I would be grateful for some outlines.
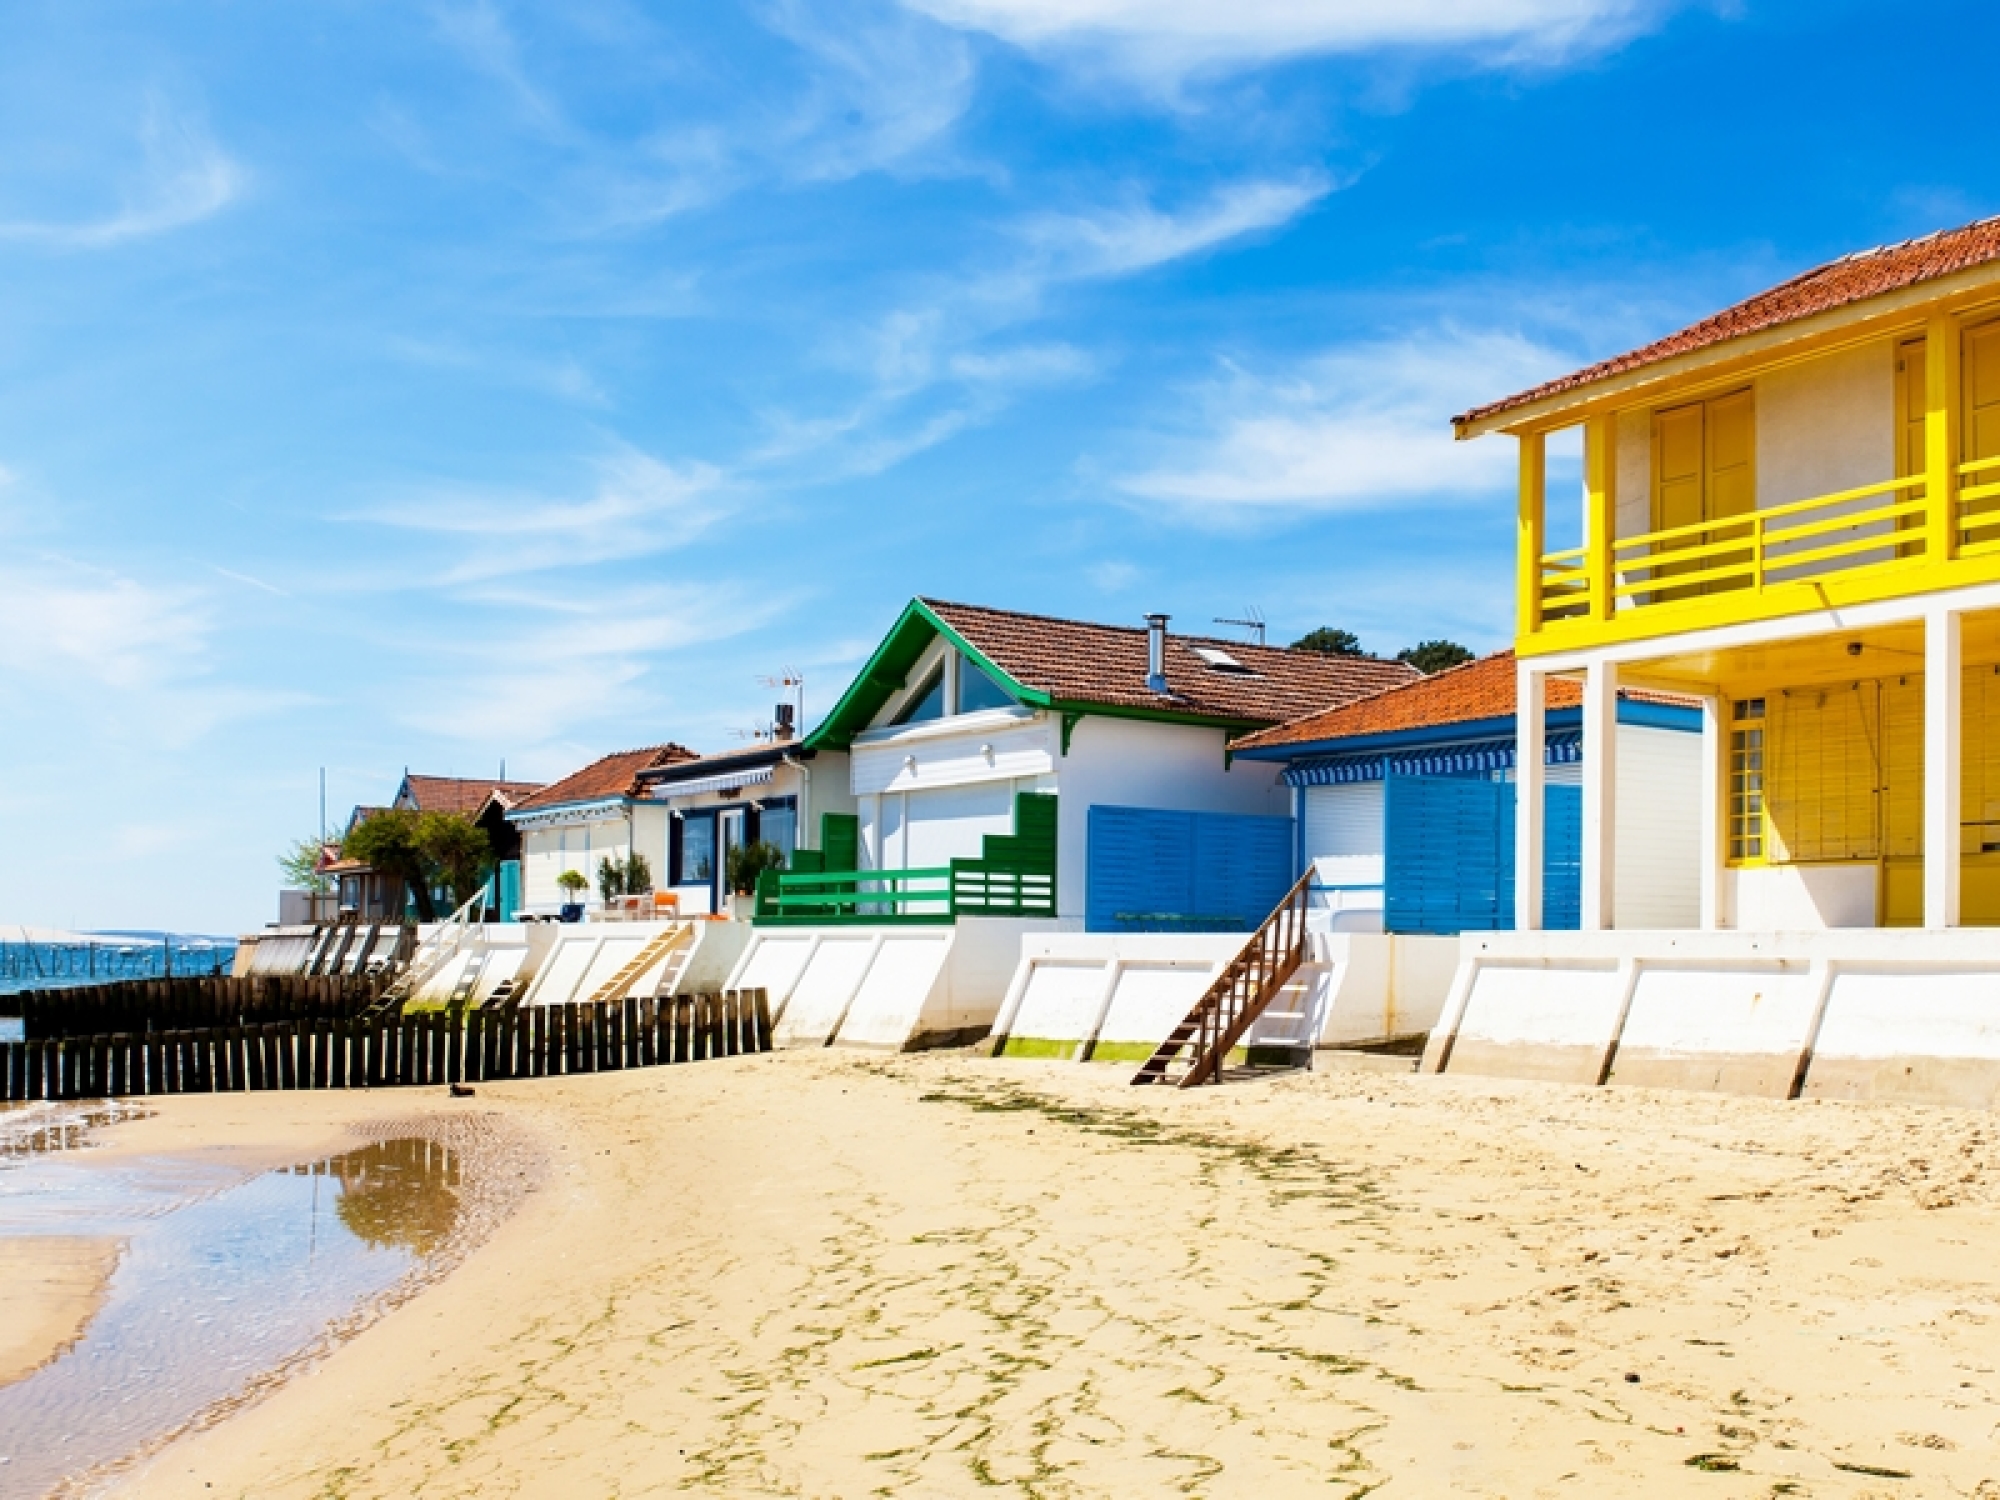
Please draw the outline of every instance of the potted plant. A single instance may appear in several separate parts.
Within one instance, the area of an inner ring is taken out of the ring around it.
[[[755,895],[760,876],[767,870],[783,870],[786,856],[778,846],[765,840],[731,847],[728,852],[725,872],[731,897],[731,916],[736,915],[740,906]]]
[[[588,887],[588,881],[580,872],[572,869],[564,869],[556,878],[556,883],[565,893],[568,898],[560,909],[560,920],[567,922],[580,922],[583,914],[581,895]]]

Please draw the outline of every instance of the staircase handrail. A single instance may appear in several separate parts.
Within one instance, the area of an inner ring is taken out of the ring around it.
[[[1132,1078],[1134,1083],[1165,1081],[1164,1069],[1183,1048],[1193,1048],[1193,1062],[1178,1084],[1182,1088],[1220,1080],[1223,1061],[1236,1042],[1249,1030],[1305,962],[1308,941],[1306,921],[1314,875],[1308,868],[1204,992],[1175,1031]]]
[[[451,914],[413,953],[402,971],[384,990],[379,1010],[402,1004],[459,952],[466,933],[473,924],[483,921],[488,898],[484,886]],[[471,915],[476,907],[478,916]]]

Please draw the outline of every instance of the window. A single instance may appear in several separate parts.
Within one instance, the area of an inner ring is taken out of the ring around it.
[[[931,675],[911,697],[893,722],[897,724],[909,724],[941,719],[945,713],[944,667],[941,662]]]
[[[797,811],[795,799],[790,798],[768,800],[762,805],[758,833],[759,839],[777,846],[784,853],[787,869],[791,865],[796,846]]]
[[[1730,740],[1728,827],[1730,861],[1740,863],[1758,863],[1764,860],[1764,789],[1765,699],[1738,700],[1733,706]]]
[[[958,698],[957,713],[967,713],[1010,706],[1014,701],[1011,695],[978,664],[969,658],[961,656],[958,665]]]
[[[716,843],[716,815],[712,810],[684,814],[681,825],[680,867],[675,873],[675,884],[697,884],[712,880],[715,869]]]

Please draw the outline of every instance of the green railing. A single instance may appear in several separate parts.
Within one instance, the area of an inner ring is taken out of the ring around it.
[[[1056,912],[1056,799],[1052,794],[1024,793],[1016,795],[1013,834],[984,836],[979,858],[954,858],[946,867],[910,870],[864,870],[856,868],[858,848],[852,817],[828,814],[823,820],[822,851],[797,851],[791,870],[763,872],[757,888],[755,920],[761,924],[951,923],[961,916],[1054,916]],[[841,867],[827,868],[832,856],[842,856]]]

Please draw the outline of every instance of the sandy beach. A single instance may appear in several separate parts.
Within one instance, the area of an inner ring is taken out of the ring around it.
[[[545,1154],[522,1205],[459,1269],[251,1408],[174,1444],[115,1488],[137,1496],[717,1495],[1299,1493],[1445,1495],[2000,1495],[2000,1283],[1990,1249],[2000,1225],[1995,1123],[1988,1115],[1332,1072],[1188,1093],[1128,1089],[1124,1070],[938,1055],[887,1058],[814,1051],[596,1077],[482,1086],[473,1101],[399,1093],[177,1098],[107,1136],[113,1151],[321,1148],[348,1128],[434,1109],[493,1114]]]
[[[20,1379],[49,1362],[73,1344],[101,1306],[119,1255],[119,1241],[114,1238],[62,1236],[0,1240],[0,1303],[0,1386]]]

